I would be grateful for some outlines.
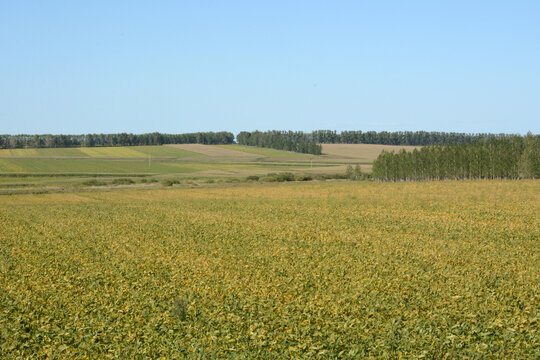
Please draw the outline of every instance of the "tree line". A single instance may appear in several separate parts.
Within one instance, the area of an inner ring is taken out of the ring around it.
[[[524,137],[515,135],[495,138],[490,138],[486,141],[480,141],[469,143],[428,146],[410,151],[401,150],[397,152],[392,152],[383,151],[373,164],[372,175],[374,179],[383,181],[432,180],[457,179],[497,179],[540,178],[540,136],[529,134]]]
[[[322,146],[314,141],[310,134],[302,133],[304,132],[282,131],[273,130],[273,131],[259,132],[261,131],[248,132],[244,131],[239,133],[236,138],[238,144],[243,145],[263,147],[309,154],[320,155],[322,152]]]
[[[473,143],[481,141],[485,142],[491,139],[505,139],[514,135],[481,133],[477,134],[416,131],[391,132],[361,131],[343,131],[339,133],[332,130],[317,130],[310,133],[287,131],[260,131],[248,132],[244,131],[238,134],[237,138],[237,144],[271,148],[320,155],[323,148],[319,144],[331,143],[358,144],[406,145],[418,146],[452,144],[464,144]]]
[[[272,130],[274,131],[255,131],[251,132],[243,131],[236,136],[236,140],[238,144],[320,155],[323,149],[320,144],[331,143],[360,144],[411,145],[416,146],[458,144],[470,144],[500,139],[512,139],[515,135],[482,133],[478,134],[414,131],[395,132],[355,131],[344,131],[340,133],[330,130],[317,130],[310,133]],[[8,149],[13,148],[38,148],[71,147],[84,146],[88,147],[107,146],[128,146],[174,144],[230,144],[235,141],[235,136],[229,132],[204,132],[177,134],[163,134],[155,131],[154,133],[138,134],[121,133],[113,134],[53,135],[49,134],[41,135],[0,135],[0,148]]]
[[[0,135],[0,148],[8,149],[21,148],[41,148],[74,147],[82,146],[89,147],[114,146],[129,146],[152,145],[175,144],[230,144],[234,142],[234,134],[227,132],[204,132],[177,134],[164,134],[157,132],[152,133],[140,134],[117,133],[119,134],[92,134],[70,135],[53,135],[49,134],[41,135]]]
[[[317,130],[307,135],[311,140],[317,143],[332,143],[355,144],[370,144],[393,145],[407,145],[418,146],[435,145],[454,144],[469,143],[510,136],[505,134],[497,134],[481,133],[475,134],[448,132],[405,131],[391,132],[381,131],[383,132],[369,131],[365,132],[359,131],[343,131],[339,133],[332,130]]]

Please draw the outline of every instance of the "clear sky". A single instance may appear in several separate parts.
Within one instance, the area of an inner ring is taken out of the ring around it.
[[[540,1],[509,0],[387,1],[383,0],[321,1],[204,1],[16,1],[0,0],[0,133],[73,133],[230,131],[284,129],[310,131],[315,129],[396,131],[405,130],[511,133],[540,132]]]

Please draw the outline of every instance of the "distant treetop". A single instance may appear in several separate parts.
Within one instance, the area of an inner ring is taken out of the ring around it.
[[[318,130],[308,133],[297,131],[255,131],[251,132],[243,131],[236,136],[237,143],[244,145],[259,146],[304,153],[321,154],[320,144],[330,143],[357,144],[408,145],[419,146],[457,144],[483,142],[493,139],[507,138],[516,135],[482,133],[478,134],[416,131],[383,132],[369,131],[348,131]],[[176,134],[165,134],[157,132],[152,133],[140,134],[122,133],[108,134],[54,135],[50,134],[34,135],[23,134],[19,135],[0,135],[0,148],[8,149],[13,148],[38,148],[71,147],[129,146],[146,145],[181,144],[188,144],[192,143],[213,145],[220,144],[232,144],[236,138],[232,132],[203,132]]]
[[[67,147],[77,147],[81,146],[88,147],[117,146],[157,145],[170,144],[231,144],[234,140],[234,135],[229,132],[204,132],[177,134],[165,134],[154,132],[155,133],[137,134],[120,133],[114,134],[93,134],[71,135],[52,135],[48,134],[40,135],[0,135],[0,148],[44,148]]]
[[[411,145],[415,146],[436,145],[453,144],[470,143],[480,141],[486,141],[490,139],[507,137],[512,135],[504,134],[493,134],[485,133],[475,134],[448,132],[405,131],[391,132],[381,131],[383,132],[369,131],[365,132],[361,131],[343,131],[340,133],[330,130],[317,130],[310,134],[313,141],[320,143],[366,144],[399,145]]]

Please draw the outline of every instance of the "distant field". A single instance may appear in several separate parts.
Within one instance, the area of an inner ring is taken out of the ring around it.
[[[113,160],[81,159],[56,159],[42,158],[44,159],[32,158],[28,159],[22,158],[5,159],[0,159],[0,172],[23,173],[166,173],[175,171],[180,172],[189,172],[189,167],[181,167],[173,163],[159,162],[155,162],[149,167],[148,161],[142,160]]]
[[[308,167],[307,163],[303,165],[299,164],[295,165],[264,163],[251,164],[247,163],[181,162],[171,161],[152,161],[150,166],[148,160],[111,160],[83,159],[78,160],[72,159],[53,159],[19,158],[7,159],[0,159],[0,173],[70,173],[123,174],[139,174],[143,173],[148,174],[174,174],[195,173],[200,171],[215,170],[224,170],[233,172],[239,170],[260,170],[277,168],[278,169],[286,169],[292,166],[297,168]]]
[[[415,183],[324,182],[197,189],[151,190],[0,196],[0,359],[31,358],[80,359],[84,358],[243,359],[359,359],[370,358],[393,359],[536,359],[540,345],[538,326],[540,294],[539,205],[539,181],[447,181]]]
[[[416,147],[358,144],[323,144],[323,156],[318,156],[258,147],[235,145],[225,145],[175,144],[176,145],[154,146],[104,147],[58,148],[24,149],[6,149],[0,150],[0,158],[87,158],[120,159],[145,159],[149,157],[179,159],[192,159],[206,161],[211,159],[237,161],[249,161],[259,159],[273,159],[310,161],[326,161],[330,158],[334,160],[372,162],[382,150],[398,150],[404,148],[410,151]]]
[[[0,157],[64,157],[71,158],[76,157],[115,158],[148,158],[149,156],[160,157],[179,158],[200,157],[201,154],[173,147],[159,146],[129,146],[125,147],[91,147],[69,148],[51,148],[29,149],[4,149],[0,150]]]
[[[298,159],[307,159],[315,157],[314,155],[304,154],[294,152],[278,150],[268,148],[256,147],[252,146],[232,145],[218,145],[218,147],[249,153],[259,155],[263,157],[275,158]]]
[[[226,148],[219,146],[206,145],[196,144],[171,144],[166,146],[173,148],[180,149],[215,158],[242,159],[254,159],[258,157],[246,152],[233,150],[233,149]]]
[[[328,156],[349,159],[353,159],[362,162],[373,162],[383,150],[390,151],[394,150],[397,151],[401,149],[406,149],[407,151],[411,151],[415,148],[420,148],[413,146],[402,146],[367,144],[322,144],[322,150],[323,154]]]
[[[81,150],[83,148],[42,148],[38,149],[0,149],[0,157],[88,157],[89,155],[85,153]]]
[[[40,191],[47,185],[47,191],[66,191],[70,184],[76,187],[85,182],[80,178],[93,175],[111,177],[104,183],[110,183],[114,176],[135,176],[144,175],[156,177],[155,181],[159,183],[164,177],[197,178],[203,183],[210,178],[245,178],[250,175],[264,176],[269,173],[290,172],[297,174],[308,174],[315,176],[331,176],[345,173],[347,164],[360,164],[364,172],[370,172],[372,161],[383,148],[390,149],[395,147],[364,145],[324,145],[325,155],[319,156],[256,147],[235,145],[222,145],[216,146],[196,144],[180,144],[161,146],[95,147],[23,149],[0,150],[0,194]],[[51,180],[52,175],[62,176],[61,180]],[[25,179],[24,175],[35,175]],[[70,182],[69,176],[73,177]]]

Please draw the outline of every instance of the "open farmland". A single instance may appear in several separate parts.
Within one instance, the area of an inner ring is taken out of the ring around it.
[[[174,159],[196,157],[201,156],[195,152],[172,147],[158,146],[119,146],[117,147],[85,147],[63,148],[39,148],[17,149],[0,149],[0,158],[93,158],[114,158],[118,159],[141,158],[147,158],[150,156],[161,158],[176,158]]]
[[[233,149],[227,148],[220,146],[207,145],[199,144],[171,144],[167,146],[192,152],[215,158],[238,159],[256,159],[260,157],[251,153],[243,151],[238,151]]]
[[[182,144],[178,145],[150,146],[56,148],[24,149],[0,149],[0,172],[8,173],[63,172],[80,172],[100,172],[96,169],[103,168],[102,173],[108,173],[117,171],[123,173],[131,167],[133,173],[141,172],[141,168],[146,167],[142,172],[151,173],[175,173],[174,169],[151,168],[156,164],[163,162],[188,163],[206,163],[213,164],[217,168],[224,164],[232,164],[243,163],[247,165],[256,165],[261,163],[290,165],[301,164],[309,164],[315,167],[353,163],[371,164],[382,150],[395,150],[412,147],[357,144],[323,144],[323,155],[319,156],[257,147],[234,145],[219,145]],[[106,162],[117,164],[109,166],[95,165],[96,161]],[[44,165],[41,169],[34,164],[41,162],[46,163],[50,165]],[[74,161],[78,161],[77,166],[73,167]]]
[[[147,181],[143,188],[157,188],[159,182],[171,177],[188,181],[194,181],[198,184],[214,181],[241,181],[248,176],[264,176],[270,173],[287,172],[317,176],[344,174],[347,164],[359,164],[366,173],[370,171],[372,162],[383,148],[399,149],[399,146],[361,145],[352,144],[324,145],[325,153],[320,156],[257,147],[234,145],[218,145],[183,144],[179,145],[151,146],[48,148],[8,149],[0,150],[0,194],[9,194],[27,192],[70,192],[79,190],[87,184],[95,184],[93,177],[103,178],[101,182],[107,186],[118,176],[126,176],[139,177],[131,180],[138,183],[142,176],[155,182]],[[52,177],[62,176],[62,181],[51,181]]]
[[[322,151],[327,157],[334,158],[341,158],[348,159],[351,161],[356,161],[362,163],[372,163],[383,150],[388,151],[396,151],[403,149],[411,151],[415,148],[421,148],[417,146],[399,146],[389,145],[367,144],[322,144]]]
[[[318,160],[322,157],[319,156],[288,151],[276,150],[277,149],[258,147],[252,146],[238,145],[234,144],[232,145],[218,145],[217,147],[253,154],[259,157],[269,158],[274,159],[290,159],[305,160],[314,158]]]
[[[536,181],[451,181],[420,183],[299,183],[221,188],[156,190],[0,196],[0,355],[1,359],[38,357],[61,358],[293,358],[306,357],[329,358],[509,358],[532,359],[539,356],[540,246],[540,183]]]

